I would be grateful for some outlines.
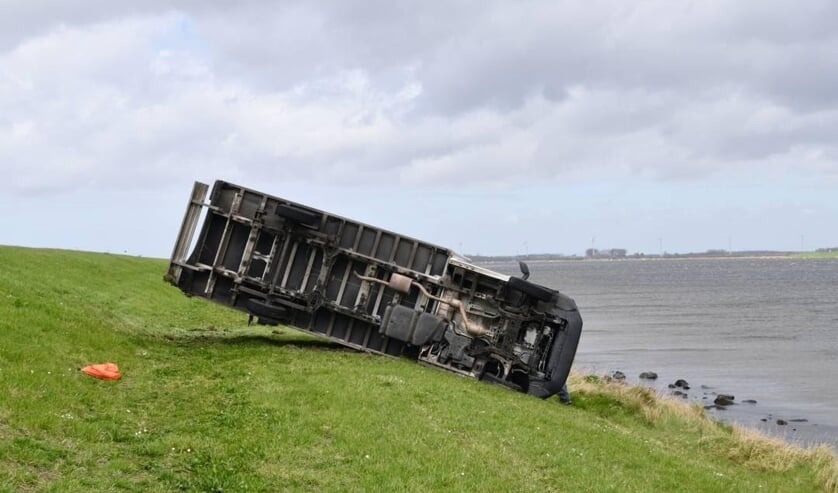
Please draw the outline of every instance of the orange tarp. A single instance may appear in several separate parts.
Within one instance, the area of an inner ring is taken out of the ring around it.
[[[117,365],[109,362],[99,364],[89,365],[81,369],[81,371],[88,375],[101,379],[112,380],[116,380],[120,378],[121,374]]]

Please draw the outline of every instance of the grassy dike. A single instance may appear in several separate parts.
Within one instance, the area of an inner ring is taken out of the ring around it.
[[[834,455],[826,447],[804,450],[707,420],[700,409],[657,397],[646,389],[605,383],[592,376],[573,376],[574,406],[560,406],[555,398],[544,401],[401,360],[358,353],[293,330],[246,327],[244,315],[184,295],[162,281],[166,261],[95,253],[0,247],[0,492],[199,491],[417,491],[716,492],[743,491],[787,492],[838,491],[838,471]],[[80,373],[79,367],[104,360],[118,363],[124,378],[115,382],[97,380]]]
[[[815,251],[811,252],[803,252],[792,255],[792,258],[811,259],[834,259],[838,258],[838,251],[833,251],[829,252],[823,251],[821,252]]]

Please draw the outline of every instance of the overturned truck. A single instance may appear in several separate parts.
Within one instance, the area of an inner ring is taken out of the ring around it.
[[[522,277],[511,277],[477,266],[450,250],[386,230],[223,181],[216,181],[207,202],[208,185],[195,183],[165,278],[188,295],[196,295],[241,310],[261,324],[283,324],[321,335],[346,346],[373,353],[408,357],[428,365],[495,383],[542,398],[556,394],[564,384],[575,355],[583,323],[574,301],[560,292],[528,281],[528,266],[521,264]],[[195,236],[200,221],[200,233]]]

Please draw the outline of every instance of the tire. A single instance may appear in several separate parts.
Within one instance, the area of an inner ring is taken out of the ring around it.
[[[284,219],[274,214],[269,215],[265,215],[262,219],[263,228],[275,232],[280,232],[285,221]]]
[[[537,300],[546,302],[552,300],[556,293],[553,290],[530,282],[522,279],[521,278],[511,277],[508,282],[509,288],[519,291]]]
[[[317,226],[320,220],[320,215],[300,208],[285,204],[279,204],[276,208],[276,215],[288,221],[307,226]]]
[[[246,303],[246,307],[249,313],[260,318],[268,319],[278,321],[283,319],[287,313],[287,309],[280,306],[269,304],[269,303],[253,299],[249,299]]]

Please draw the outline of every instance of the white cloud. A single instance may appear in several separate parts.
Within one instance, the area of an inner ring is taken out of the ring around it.
[[[835,74],[829,69],[838,41],[820,18],[834,9],[829,3],[809,2],[796,10],[769,3],[759,12],[726,2],[683,4],[656,1],[616,5],[569,2],[454,4],[442,18],[439,5],[375,8],[368,4],[245,3],[234,10],[215,4],[175,3],[176,10],[149,2],[140,13],[116,7],[67,10],[57,5],[51,16],[41,16],[21,5],[24,21],[35,27],[0,57],[0,97],[4,116],[0,155],[18,190],[107,183],[151,186],[161,175],[234,174],[316,180],[398,180],[415,185],[456,180],[463,183],[515,182],[583,173],[632,174],[663,178],[707,176],[770,158],[781,169],[805,151],[810,169],[835,173],[833,136],[836,130]],[[811,108],[807,103],[816,97],[827,104]],[[817,77],[804,76],[809,66]]]
[[[41,2],[7,2],[0,18],[0,165],[9,195],[53,195],[74,190],[149,190],[219,177],[254,185],[291,182],[311,188],[343,185],[484,193],[544,186],[583,185],[603,180],[638,179],[665,186],[672,182],[703,182],[756,176],[793,177],[826,183],[838,181],[838,65],[838,32],[832,28],[838,4],[823,0],[761,2],[758,6],[735,1],[675,2],[655,0],[628,3],[567,1],[406,3],[398,2],[244,2],[150,1],[135,5],[97,0],[45,0]]]

